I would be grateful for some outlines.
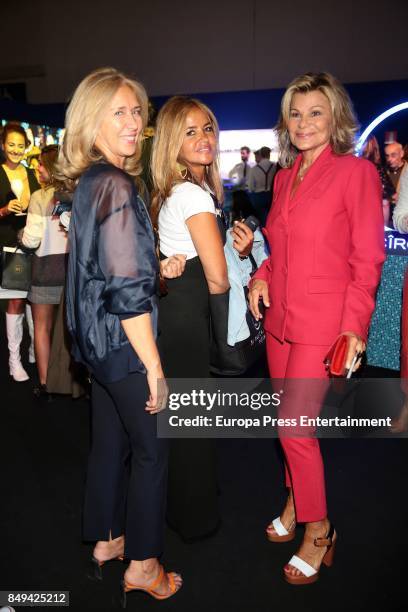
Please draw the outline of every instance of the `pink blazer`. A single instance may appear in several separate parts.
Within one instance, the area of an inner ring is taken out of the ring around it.
[[[271,304],[265,314],[265,329],[278,339],[313,345],[331,345],[342,331],[351,331],[366,339],[384,258],[384,238],[381,187],[377,170],[371,162],[351,155],[337,156],[329,145],[313,164],[291,200],[291,188],[303,157],[299,154],[293,167],[279,171],[276,177],[272,204],[264,231],[272,252],[254,276],[268,282]]]

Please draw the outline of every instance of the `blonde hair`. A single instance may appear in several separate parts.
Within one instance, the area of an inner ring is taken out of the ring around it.
[[[351,101],[345,89],[339,81],[329,73],[324,72],[320,73],[307,73],[294,79],[289,85],[282,99],[280,115],[276,129],[278,133],[280,148],[280,157],[279,162],[282,167],[291,167],[300,151],[291,143],[287,127],[289,121],[292,98],[295,93],[308,93],[314,91],[319,91],[324,94],[329,101],[332,113],[332,126],[330,142],[334,152],[339,155],[343,155],[353,152],[355,145],[355,136],[359,126],[356,119]]]
[[[89,166],[104,159],[102,153],[94,146],[103,117],[109,103],[121,86],[127,86],[135,95],[141,107],[141,113],[143,128],[146,126],[148,113],[148,100],[146,92],[142,84],[111,67],[96,69],[83,79],[75,91],[67,110],[65,124],[65,131],[56,169],[56,177],[63,181],[68,189],[73,190],[81,176]],[[133,176],[137,176],[141,171],[140,160],[142,145],[143,130],[140,131],[137,142],[137,148],[135,154],[125,160],[124,170]]]
[[[194,109],[199,109],[208,116],[218,143],[219,130],[217,121],[211,110],[204,104],[198,100],[182,96],[174,96],[165,103],[158,114],[152,152],[151,165],[153,184],[154,185],[151,210],[153,223],[157,225],[157,220],[160,209],[165,200],[169,197],[174,186],[186,180],[197,182],[189,168],[181,169],[178,158],[185,134],[185,126],[188,113]],[[206,169],[205,181],[220,203],[223,201],[223,190],[219,171],[218,152],[213,161]]]

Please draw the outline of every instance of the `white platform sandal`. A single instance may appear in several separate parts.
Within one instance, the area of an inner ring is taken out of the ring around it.
[[[282,543],[290,541],[295,538],[295,523],[293,523],[293,529],[288,531],[284,526],[281,521],[279,516],[272,521],[271,525],[268,526],[266,530],[268,540],[275,543]],[[272,526],[276,533],[271,533],[267,530]]]
[[[312,584],[318,580],[320,568],[317,570],[312,566],[296,555],[293,555],[288,564],[301,572],[301,575],[294,575],[284,570],[284,577],[287,582],[294,585],[299,585]],[[328,548],[321,562],[328,567],[332,566],[337,536],[333,525],[331,525],[328,533],[325,538],[314,538],[313,542],[315,546]]]

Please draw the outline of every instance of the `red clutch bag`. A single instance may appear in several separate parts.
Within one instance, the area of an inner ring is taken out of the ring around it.
[[[346,375],[346,362],[349,346],[350,336],[346,335],[340,335],[331,347],[324,360],[325,365],[328,367],[329,371],[332,376],[338,376],[342,377]]]

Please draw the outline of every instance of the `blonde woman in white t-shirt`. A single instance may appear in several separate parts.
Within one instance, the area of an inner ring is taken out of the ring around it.
[[[222,210],[223,192],[218,165],[218,126],[215,116],[207,106],[194,99],[177,96],[167,101],[159,113],[152,155],[152,172],[154,187],[152,206],[153,223],[158,229],[161,259],[177,254],[186,255],[186,270],[180,277],[166,281],[168,292],[161,298],[159,306],[159,342],[165,374],[170,378],[204,378],[209,376],[209,299],[227,294],[229,286],[222,234]],[[211,440],[172,440],[169,468],[169,486],[167,516],[169,524],[187,541],[209,535],[217,529],[219,523],[214,448]],[[252,248],[253,234],[242,222],[234,226],[235,245],[241,256],[246,256]]]

